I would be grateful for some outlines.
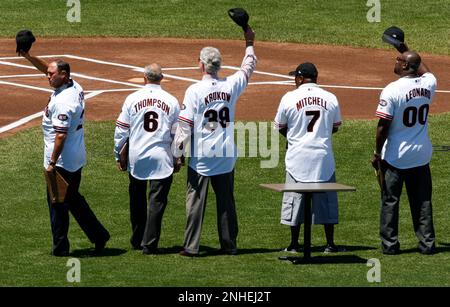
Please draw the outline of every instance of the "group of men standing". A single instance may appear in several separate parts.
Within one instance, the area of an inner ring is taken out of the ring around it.
[[[218,74],[222,63],[220,51],[212,47],[202,48],[199,58],[199,68],[203,76],[201,81],[190,86],[180,106],[176,98],[161,88],[162,70],[160,65],[154,63],[144,68],[144,87],[127,97],[117,120],[114,141],[114,150],[119,170],[129,172],[130,219],[132,228],[131,245],[145,254],[156,254],[161,233],[161,224],[174,174],[184,165],[185,153],[190,153],[187,175],[186,213],[187,217],[182,256],[198,256],[209,181],[215,193],[220,250],[225,254],[235,255],[237,251],[238,224],[234,194],[234,170],[237,154],[234,142],[234,124],[237,100],[246,88],[257,62],[254,50],[254,33],[249,26],[244,33],[246,49],[240,70],[226,78],[220,78]],[[429,167],[431,156],[431,144],[428,137],[428,112],[436,87],[436,79],[422,62],[418,53],[407,50],[397,57],[394,71],[401,78],[386,87],[382,93],[376,114],[380,119],[377,130],[375,153],[372,162],[381,174],[381,217],[380,232],[383,254],[397,254],[401,248],[398,239],[398,211],[400,192],[405,181],[412,213],[414,229],[419,240],[419,250],[427,255],[435,252],[435,238],[431,209],[431,177]],[[68,211],[72,213],[98,251],[102,251],[109,238],[109,233],[96,218],[78,189],[85,160],[83,120],[84,112],[84,97],[82,88],[70,78],[70,67],[66,62],[58,61],[49,64],[25,52],[20,53],[46,75],[55,91],[52,95],[43,117],[43,125],[45,144],[44,166],[47,172],[58,171],[69,183],[69,192],[63,204],[55,204],[48,198],[53,238],[53,255],[64,256],[69,253],[68,228]],[[340,107],[336,96],[317,85],[318,71],[314,64],[305,61],[289,74],[295,77],[296,88],[282,97],[274,122],[275,127],[287,139],[286,168],[286,182],[335,182],[335,165],[332,146],[332,134],[338,131],[341,121]],[[313,223],[324,225],[327,244],[325,253],[343,251],[334,244],[334,225],[338,223],[338,204],[336,192],[316,193],[313,198]],[[281,223],[291,227],[291,241],[286,251],[297,252],[301,249],[298,241],[305,197],[299,193],[285,193],[282,200]],[[128,148],[127,163],[121,162],[123,148]],[[147,197],[147,184],[150,191]]]

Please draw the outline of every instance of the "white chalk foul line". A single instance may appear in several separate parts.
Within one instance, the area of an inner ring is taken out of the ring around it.
[[[0,57],[0,60],[10,60],[23,59],[25,58],[20,56],[16,56],[14,57]],[[54,58],[63,57],[66,55],[45,55],[41,56],[37,56],[40,58]]]
[[[98,91],[101,91],[102,93],[115,92],[121,92],[132,91],[136,91],[139,89],[133,88],[127,88],[123,89],[115,89],[99,90],[89,90],[84,92],[89,93]]]
[[[0,79],[15,78],[20,78],[37,77],[43,77],[45,76],[41,73],[42,74],[29,74],[13,75],[6,75],[0,76]]]
[[[3,81],[0,80],[0,84],[8,85],[13,86],[19,87],[32,89],[35,90],[43,91],[52,93],[54,91],[46,88],[44,88],[28,85],[15,83],[11,82]]]
[[[0,127],[0,134],[18,127],[27,123],[33,120],[42,116],[43,115],[43,111],[41,111],[34,114],[30,115],[12,123],[2,127]],[[102,91],[97,91],[89,93],[85,96],[85,100],[87,100],[102,93]],[[48,90],[48,91],[53,92],[52,90]]]
[[[142,88],[144,86],[131,83],[102,78],[88,76],[83,74],[75,73],[71,73],[71,75],[86,79],[99,81],[116,84],[126,85],[138,88]],[[0,61],[0,64],[17,67],[30,69],[37,70],[34,66],[25,65],[14,63]]]

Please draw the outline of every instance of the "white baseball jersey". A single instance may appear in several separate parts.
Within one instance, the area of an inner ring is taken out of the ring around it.
[[[332,146],[332,128],[341,126],[341,117],[339,105],[336,96],[329,92],[320,88],[316,83],[307,83],[301,85],[296,90],[286,93],[282,98],[274,122],[276,129],[287,128],[287,135],[288,147],[285,158],[286,170],[296,180],[302,182],[324,182],[329,180],[335,171],[335,163]]]
[[[179,116],[180,125],[175,138],[177,146],[184,143],[191,134],[191,146],[189,166],[202,176],[212,176],[231,172],[234,168],[237,157],[237,151],[234,142],[234,127],[235,111],[237,100],[244,90],[256,66],[257,60],[252,46],[246,48],[246,52],[240,70],[224,79],[216,79],[208,75],[204,75],[201,81],[190,86],[185,93],[182,109]],[[186,133],[182,132],[186,126],[193,130]],[[174,155],[179,156],[175,150]]]
[[[376,112],[376,116],[391,121],[388,136],[382,150],[382,158],[395,167],[401,169],[411,168],[421,166],[430,162],[432,154],[432,145],[428,136],[428,119],[429,108],[435,93],[437,80],[434,75],[430,73],[426,73],[419,77],[403,77],[389,84],[382,92],[380,96],[380,101]]]
[[[86,164],[86,156],[83,125],[84,121],[84,95],[82,87],[71,79],[68,83],[55,90],[50,97],[49,102],[44,111],[42,122],[44,137],[44,167],[47,168],[53,152],[56,133],[63,133],[67,134],[63,149],[55,165],[61,167],[70,172],[75,172]]]
[[[173,172],[173,157],[171,151],[171,145],[176,127],[179,111],[179,105],[176,98],[162,89],[160,85],[148,84],[142,89],[129,95],[126,99],[123,105],[122,110],[116,122],[115,137],[115,146],[114,151],[118,161],[120,149],[127,139],[129,139],[129,150],[128,169],[132,176],[141,180],[146,180],[163,179],[169,177]]]

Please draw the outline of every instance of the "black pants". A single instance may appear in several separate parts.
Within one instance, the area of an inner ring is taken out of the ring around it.
[[[399,250],[400,246],[398,238],[399,203],[403,185],[405,183],[407,193],[409,201],[413,224],[414,231],[419,241],[419,248],[421,252],[427,252],[435,250],[435,235],[432,214],[432,204],[431,200],[432,192],[432,184],[429,164],[422,166],[409,169],[398,169],[390,165],[386,161],[382,161],[382,168],[385,179],[385,184],[382,191],[380,222],[380,233],[382,249],[386,252],[395,252]]]
[[[67,182],[69,185],[64,203],[52,204],[49,196],[47,192],[47,200],[50,212],[51,226],[53,238],[53,247],[52,251],[53,255],[68,255],[70,247],[68,238],[69,220],[69,210],[73,216],[92,243],[99,243],[108,241],[110,237],[108,232],[98,220],[93,212],[90,208],[85,198],[78,192],[81,179],[81,168],[75,172],[70,172],[59,167],[55,168]]]
[[[173,178],[172,174],[167,178],[156,180],[141,180],[134,178],[130,173],[129,177],[130,181],[129,187],[130,205],[130,217],[132,229],[132,235],[130,241],[134,249],[138,249],[142,246],[151,249],[156,249],[160,238],[162,220],[164,212],[168,202],[168,196]],[[147,182],[149,182],[150,188],[150,192],[148,197],[149,201],[149,207],[147,210]]]

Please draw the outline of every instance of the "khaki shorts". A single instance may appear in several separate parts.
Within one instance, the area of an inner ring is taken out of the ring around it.
[[[324,192],[322,193],[314,193],[312,199],[312,224],[338,224],[338,205],[337,192]],[[296,226],[304,223],[304,206],[305,198],[302,193],[288,192],[284,192],[281,211],[281,224],[292,226]],[[297,181],[286,171],[286,183],[296,183]],[[335,182],[335,174],[333,174],[331,178],[327,182]]]

